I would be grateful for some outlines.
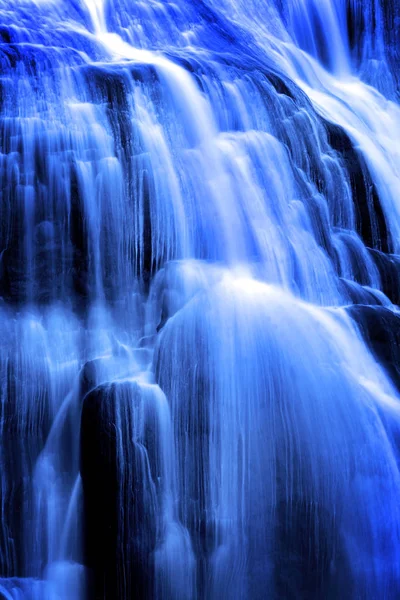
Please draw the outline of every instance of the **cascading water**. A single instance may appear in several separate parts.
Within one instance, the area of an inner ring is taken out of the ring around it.
[[[189,599],[397,600],[400,596],[400,251],[400,115],[398,87],[400,3],[375,0],[22,0],[0,2],[0,188],[1,192],[0,251],[0,380],[0,597],[6,600]]]

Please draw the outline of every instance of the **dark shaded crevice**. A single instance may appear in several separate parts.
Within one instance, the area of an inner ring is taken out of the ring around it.
[[[347,308],[348,312],[358,326],[363,336],[366,343],[379,363],[386,371],[397,388],[400,392],[400,316],[387,308],[383,307],[360,305],[355,305]]]
[[[339,155],[348,174],[357,216],[357,229],[366,246],[390,253],[391,243],[390,237],[376,187],[373,182],[364,159],[356,150],[347,133],[339,126],[321,118],[327,132],[329,144]]]
[[[157,524],[155,499],[151,497],[151,486],[143,461],[143,452],[140,445],[135,443],[132,437],[135,415],[135,408],[141,401],[139,390],[132,383],[113,383],[100,385],[88,393],[83,400],[81,427],[81,472],[84,494],[84,561],[92,573],[92,588],[90,596],[95,599],[136,597],[148,600],[154,597],[154,554]],[[148,461],[154,466],[155,460],[151,453],[152,441],[148,430],[143,441],[149,450]],[[148,428],[152,427],[149,421]]]

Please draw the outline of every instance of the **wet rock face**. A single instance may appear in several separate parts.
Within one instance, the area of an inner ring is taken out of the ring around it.
[[[391,244],[378,194],[367,168],[365,161],[357,150],[346,132],[338,125],[322,120],[327,131],[329,144],[339,155],[349,177],[357,218],[357,229],[366,246],[387,252],[389,251]]]
[[[155,547],[157,522],[155,493],[151,484],[151,466],[155,467],[154,461],[151,422],[145,429],[145,439],[134,441],[134,420],[140,418],[141,393],[137,384],[127,383],[102,384],[84,396],[81,425],[81,473],[84,493],[85,531],[85,560],[93,575],[92,593],[94,598],[129,597],[149,598],[153,597],[154,571],[153,552]]]
[[[365,20],[363,11],[360,10],[359,3],[348,0],[347,5],[347,10],[346,12],[347,20],[348,38],[350,47],[355,57],[360,61],[362,54],[363,31],[365,31]]]
[[[350,315],[356,322],[366,342],[380,363],[388,373],[396,386],[400,391],[400,319],[399,315],[384,307],[360,305],[354,305],[348,309]]]
[[[0,13],[6,22],[16,6],[13,26],[0,25],[0,298],[15,310],[8,320],[18,323],[28,311],[39,309],[26,327],[25,345],[18,330],[11,343],[5,330],[0,334],[0,598],[15,594],[42,599],[49,596],[44,584],[60,582],[61,600],[86,600],[87,595],[67,586],[63,563],[72,562],[90,574],[89,600],[153,600],[222,599],[352,600],[358,598],[400,598],[387,573],[396,563],[400,517],[394,510],[400,485],[385,427],[397,451],[400,447],[399,424],[384,414],[381,438],[364,424],[362,374],[354,367],[354,383],[341,387],[348,374],[341,361],[349,348],[371,367],[371,406],[389,386],[380,381],[382,365],[400,391],[400,318],[387,301],[400,305],[400,259],[393,254],[390,212],[383,212],[367,157],[374,149],[374,125],[366,134],[373,150],[357,148],[348,132],[323,118],[298,85],[307,79],[307,38],[289,45],[274,21],[276,7],[283,16],[293,5],[300,39],[304,36],[302,13],[315,33],[315,57],[329,70],[336,49],[318,11],[321,6],[337,11],[334,0],[246,0],[178,0],[158,3],[104,0],[106,31],[99,41],[85,2],[13,2],[0,0]],[[368,36],[379,29],[377,8],[379,4],[389,63],[394,62],[399,40],[400,8],[394,0],[349,0],[339,29],[348,39],[356,74]],[[337,340],[338,356],[323,353],[337,333],[324,327],[336,305],[347,309],[374,356],[375,363],[347,321]],[[211,292],[220,279],[243,283],[229,321],[230,287],[193,309],[205,285]],[[334,479],[340,491],[304,494],[314,471],[322,489]],[[107,42],[120,35],[129,56],[142,56],[153,65],[123,55],[119,61]],[[45,335],[41,322],[55,305],[59,314]],[[349,483],[347,523],[339,515],[343,490]],[[246,304],[260,286],[268,290],[259,305]],[[184,310],[187,319],[173,335],[168,334]],[[390,117],[382,99],[379,127]],[[252,326],[253,318],[271,305],[275,308]],[[326,115],[344,122],[327,101]],[[344,101],[359,115],[350,90]],[[275,333],[257,346],[257,338],[270,329]],[[315,317],[308,327],[302,302]],[[206,274],[217,261],[222,274]],[[292,299],[285,314],[283,304],[286,291]],[[264,16],[250,14],[252,1]],[[372,569],[376,589],[367,590]],[[387,64],[376,56],[377,72]],[[360,520],[366,531],[348,524]],[[327,95],[337,93],[327,80]],[[388,151],[382,162],[397,158]]]
[[[340,539],[339,524],[338,520],[330,510],[320,505],[316,506],[297,497],[290,506],[284,501],[278,503],[275,536],[276,544],[273,551],[274,561],[274,573],[275,589],[277,597],[289,600],[318,600],[322,598],[329,600],[336,600],[339,596],[345,600],[350,600],[354,595],[353,583],[351,579],[351,573],[342,545],[344,541]]]
[[[376,1],[366,0],[346,0],[346,19],[348,40],[353,59],[359,67],[364,59],[371,59],[374,51],[383,59],[383,54],[388,63],[391,73],[388,78],[393,76],[395,85],[399,90],[399,81],[397,65],[398,56],[400,10],[399,3],[394,0],[380,0]],[[385,67],[386,72],[389,70]]]
[[[68,248],[67,253],[63,253],[63,242],[60,233],[55,224],[49,221],[42,221],[35,226],[31,248],[33,260],[31,269],[26,270],[26,253],[23,245],[17,242],[2,251],[0,261],[0,295],[10,303],[21,304],[28,299],[34,299],[41,304],[47,304],[59,297],[65,289],[70,287],[70,277],[65,274],[70,272],[70,257],[72,249]],[[27,238],[23,234],[22,239]]]
[[[400,305],[400,259],[398,255],[380,252],[377,250],[370,249],[370,253],[378,269],[381,278],[382,290],[394,305]]]
[[[14,344],[22,346],[17,352],[10,352],[8,356],[2,355],[0,361],[0,454],[3,467],[0,478],[0,500],[2,508],[2,518],[3,526],[0,531],[0,574],[4,577],[22,577],[34,575],[33,561],[27,561],[25,535],[34,515],[34,508],[31,501],[31,480],[34,474],[36,461],[43,447],[50,430],[49,390],[49,375],[42,357],[35,363],[32,357],[27,357],[21,342],[24,332],[22,328],[15,334],[4,326],[5,315],[2,313],[3,327],[3,334],[10,342],[14,334]],[[32,378],[31,374],[34,369],[37,378]]]
[[[386,0],[379,3],[383,12],[384,26],[385,48],[391,64],[393,68],[393,73],[396,80],[397,90],[399,90],[400,80],[397,66],[398,64],[398,51],[400,40],[400,4],[395,0]]]

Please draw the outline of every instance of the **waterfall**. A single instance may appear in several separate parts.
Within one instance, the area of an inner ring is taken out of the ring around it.
[[[7,600],[266,600],[397,600],[400,596],[400,213],[399,1],[371,0],[0,0],[0,324],[0,598]]]

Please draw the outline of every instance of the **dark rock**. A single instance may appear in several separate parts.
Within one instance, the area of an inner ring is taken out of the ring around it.
[[[70,240],[73,248],[72,269],[73,286],[77,295],[86,298],[89,293],[89,262],[88,233],[85,221],[83,200],[80,192],[78,178],[75,167],[71,167],[71,193],[70,225],[69,230]]]
[[[80,372],[79,379],[79,396],[83,399],[86,395],[88,393],[95,388],[98,382],[98,372],[101,365],[99,363],[100,359],[95,359],[86,362],[83,366]]]
[[[391,246],[391,242],[377,191],[369,173],[365,160],[357,151],[347,133],[339,126],[322,119],[327,132],[329,144],[340,156],[348,174],[357,215],[357,224],[358,232],[367,246],[388,252]]]
[[[393,254],[385,254],[377,250],[369,249],[370,252],[379,271],[382,285],[382,290],[392,303],[400,306],[400,257]]]
[[[155,483],[157,479],[156,435],[154,422],[143,404],[145,400],[137,383],[131,382],[121,382],[101,385],[89,392],[84,399],[81,424],[81,472],[84,494],[85,528],[85,558],[87,565],[93,572],[93,598],[137,598],[149,599],[153,597],[154,573],[154,561],[153,554],[156,542],[157,520],[157,496]],[[140,433],[140,423],[134,423],[144,411],[145,427]]]
[[[335,600],[339,597],[344,600],[352,600],[354,596],[354,587],[344,553],[341,549],[341,543],[337,517],[331,510],[316,503],[308,503],[303,498],[293,499],[289,506],[285,501],[278,502],[276,514],[277,516],[275,533],[274,562],[275,584],[276,597],[288,600]]]
[[[7,357],[6,364],[0,364],[0,375],[2,379],[0,426],[0,453],[3,466],[0,485],[0,500],[2,507],[2,519],[3,525],[0,531],[0,577],[24,577],[30,575],[35,576],[34,567],[28,560],[29,554],[26,537],[33,519],[34,509],[32,502],[32,479],[37,459],[43,447],[50,429],[49,378],[43,357],[36,363],[24,353],[23,348]]]
[[[353,304],[382,305],[382,303],[377,295],[375,295],[371,289],[367,289],[358,283],[353,281],[348,280],[344,278],[339,278],[343,289],[343,295],[348,297]]]
[[[385,369],[398,389],[400,390],[400,315],[396,314],[386,307],[355,305],[347,309],[350,315],[358,325],[365,340],[378,361]]]
[[[366,29],[365,24],[364,12],[362,9],[362,4],[357,2],[348,1],[346,14],[347,18],[347,27],[349,43],[351,49],[356,60],[360,61],[362,57],[362,52],[364,35],[363,35]]]

